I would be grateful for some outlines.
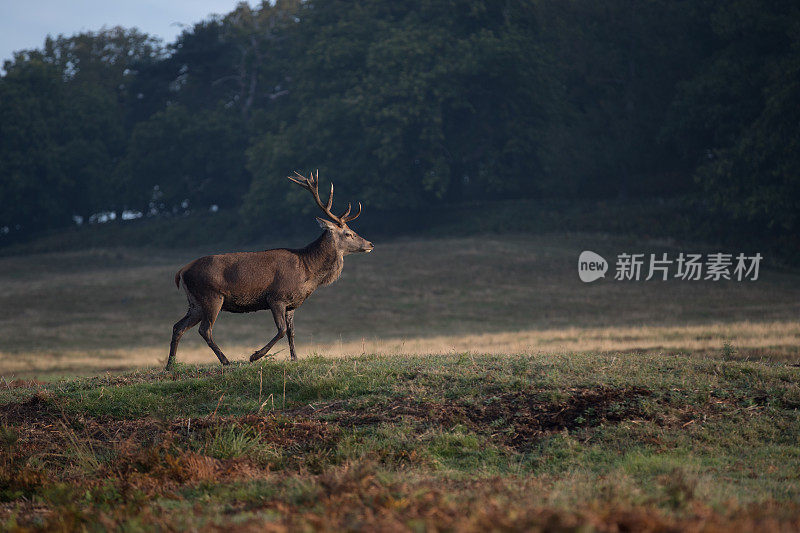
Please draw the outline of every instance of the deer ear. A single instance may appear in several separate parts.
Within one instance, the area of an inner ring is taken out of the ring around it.
[[[332,230],[336,227],[335,223],[332,222],[328,220],[317,217],[315,217],[320,227],[324,229],[328,229]]]

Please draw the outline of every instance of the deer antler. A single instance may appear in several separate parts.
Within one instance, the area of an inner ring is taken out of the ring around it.
[[[351,216],[349,216],[349,214],[351,210],[351,204],[348,204],[348,207],[344,214],[340,217],[343,222],[345,223],[354,220],[360,216],[361,212],[361,204],[359,201],[358,206],[358,211],[355,215]]]
[[[331,212],[333,198],[334,186],[331,182],[330,194],[327,202],[325,205],[320,198],[318,189],[319,183],[319,172],[317,169],[316,177],[312,171],[308,177],[303,176],[296,171],[294,172],[297,177],[287,176],[290,180],[311,192],[314,199],[317,204],[329,218],[341,226],[352,220],[356,219],[361,214],[361,206],[360,201],[358,212],[353,216],[349,216],[351,209],[351,204],[348,204],[348,208],[341,216],[337,216]]]

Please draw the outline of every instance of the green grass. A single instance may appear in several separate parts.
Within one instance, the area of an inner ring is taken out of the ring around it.
[[[267,361],[259,365],[240,363],[228,367],[179,364],[173,373],[152,370],[57,382],[42,387],[56,396],[62,409],[80,411],[94,416],[109,415],[119,418],[136,418],[157,412],[169,416],[200,416],[216,409],[218,414],[238,416],[259,412],[259,400],[272,393],[276,407],[281,408],[285,397],[287,408],[329,401],[368,399],[373,401],[410,396],[433,401],[479,402],[487,395],[523,389],[535,383],[537,392],[544,398],[558,399],[562,387],[624,387],[639,386],[663,389],[662,401],[679,405],[686,401],[708,400],[710,394],[755,405],[777,395],[790,406],[797,406],[797,366],[756,362],[721,361],[715,358],[695,358],[686,354],[621,354],[566,353],[504,356],[470,356],[384,357],[375,355],[343,359],[309,358],[293,363]],[[0,391],[0,396],[22,394],[15,391]]]
[[[545,515],[589,525],[600,511],[607,526],[625,524],[621,509],[688,527],[701,507],[721,522],[749,520],[768,507],[790,522],[800,518],[800,448],[799,367],[778,363],[731,361],[673,353],[560,354],[400,357],[312,358],[295,363],[273,362],[232,367],[179,365],[175,372],[141,371],[0,391],[0,413],[3,419],[0,485],[6,503],[0,512],[6,524],[53,526],[66,515],[79,527],[169,528],[249,525],[297,527],[388,527],[394,525],[478,529],[484,520],[510,520],[512,529],[542,526]],[[460,519],[450,514],[450,505],[475,505],[474,498],[485,498],[484,504],[465,508]],[[39,514],[26,515],[35,501]]]

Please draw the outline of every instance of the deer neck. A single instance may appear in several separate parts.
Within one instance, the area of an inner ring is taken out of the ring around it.
[[[301,256],[308,272],[309,278],[314,281],[317,285],[327,285],[333,283],[340,275],[343,268],[343,254],[337,247],[334,238],[329,231],[324,231],[322,235],[316,240],[301,250]]]

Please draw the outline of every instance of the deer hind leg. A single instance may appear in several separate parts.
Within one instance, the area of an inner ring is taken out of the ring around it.
[[[199,331],[200,335],[207,343],[217,356],[220,361],[223,365],[228,365],[229,361],[219,347],[214,341],[212,337],[212,329],[223,304],[223,297],[218,297],[203,303],[203,317],[200,324]]]
[[[294,339],[294,310],[286,310],[286,320],[288,340],[289,346],[290,348],[291,360],[296,360],[297,358],[295,350]]]
[[[189,329],[201,321],[203,315],[199,307],[190,303],[189,309],[184,317],[174,324],[169,354],[165,370],[170,370],[174,363],[179,342],[184,333]]]
[[[250,356],[250,361],[252,362],[257,360],[262,357],[273,347],[275,343],[286,335],[287,328],[286,323],[286,310],[284,305],[274,304],[271,307],[272,312],[275,323],[278,330],[277,334],[263,347]]]

